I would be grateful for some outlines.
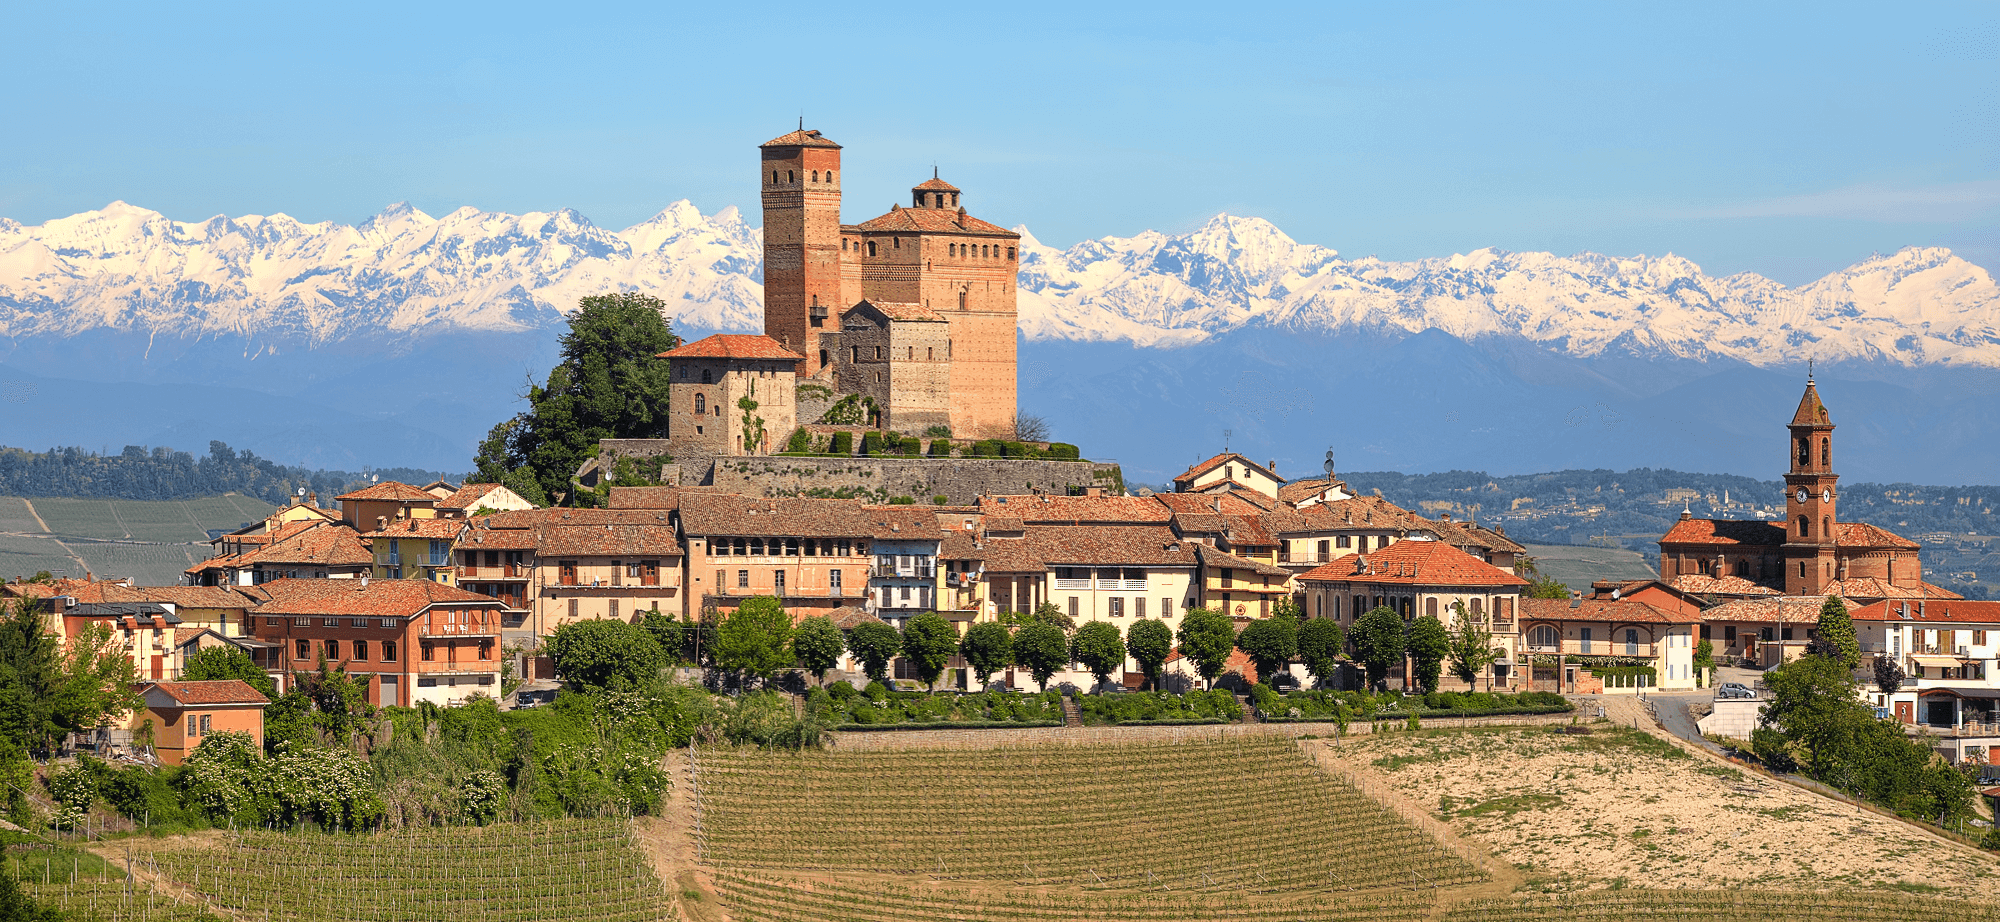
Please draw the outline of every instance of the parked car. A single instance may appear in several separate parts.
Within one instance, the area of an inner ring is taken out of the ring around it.
[[[1754,692],[1739,684],[1729,683],[1718,687],[1714,696],[1718,699],[1751,699],[1756,697]]]
[[[1288,673],[1280,672],[1270,677],[1267,684],[1275,692],[1283,693],[1299,689],[1301,683],[1297,678]]]

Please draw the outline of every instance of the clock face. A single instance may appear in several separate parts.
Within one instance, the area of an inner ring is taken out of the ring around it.
[[[1797,502],[1803,504],[1808,500],[1809,494],[1806,488],[1800,487],[1797,491],[1796,496]]]
[[[1820,495],[1822,502],[1830,503],[1832,499],[1832,495],[1830,489],[1823,488]]]

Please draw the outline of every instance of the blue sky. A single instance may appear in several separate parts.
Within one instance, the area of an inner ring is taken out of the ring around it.
[[[1687,255],[1715,274],[1753,270],[1793,284],[1903,245],[1943,245],[2000,270],[2000,5],[1500,5],[1034,4],[366,5],[313,9],[274,5],[12,5],[0,50],[10,65],[0,166],[0,215],[32,224],[122,199],[184,220],[281,211],[305,220],[359,221],[400,199],[438,215],[463,205],[514,212],[573,207],[604,227],[625,227],[684,197],[706,210],[756,206],[755,145],[805,120],[845,145],[849,221],[883,212],[936,163],[982,218],[1026,226],[1048,243],[1194,227],[1218,211],[1269,218],[1297,239],[1399,260],[1481,248]]]

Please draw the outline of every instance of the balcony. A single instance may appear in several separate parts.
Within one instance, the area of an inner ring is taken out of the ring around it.
[[[1277,563],[1281,565],[1297,565],[1314,566],[1332,561],[1338,556],[1333,554],[1307,553],[1288,553],[1281,550],[1277,556]]]
[[[900,568],[893,566],[878,566],[870,567],[869,573],[872,578],[893,578],[935,580],[935,568],[920,568],[916,567]]]
[[[461,579],[475,579],[488,581],[501,580],[529,580],[529,568],[525,566],[484,566],[462,565],[457,568]]]
[[[1058,578],[1054,580],[1055,588],[1059,590],[1087,590],[1093,588],[1093,580],[1088,578],[1076,579]]]
[[[775,596],[782,599],[807,599],[830,598],[837,599],[857,599],[865,596],[865,587],[812,587],[790,586],[779,589],[772,587],[747,587],[730,586],[721,588],[710,594],[733,598],[746,598],[758,596]]]
[[[498,627],[479,624],[445,624],[436,626],[424,625],[419,627],[419,636],[425,638],[493,638],[499,635]]]

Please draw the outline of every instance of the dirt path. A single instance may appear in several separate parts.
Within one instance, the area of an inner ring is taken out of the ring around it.
[[[115,841],[88,846],[87,850],[99,856],[116,868],[129,870],[134,880],[157,893],[185,904],[191,904],[221,919],[251,922],[249,917],[213,903],[198,891],[157,872],[149,861],[136,850],[128,851],[132,843]],[[199,835],[171,837],[167,842],[195,840]],[[153,843],[148,843],[149,847],[157,848]]]
[[[1363,761],[1346,759],[1337,741],[1316,740],[1303,742],[1322,770],[1351,782],[1369,797],[1389,808],[1443,844],[1447,849],[1481,870],[1488,876],[1488,881],[1477,885],[1439,890],[1430,917],[1439,920],[1457,906],[1473,900],[1501,898],[1513,893],[1524,881],[1523,875],[1510,863],[1500,859],[1482,845],[1460,835],[1449,826],[1437,820],[1426,810],[1399,792],[1392,783]]]
[[[669,767],[674,781],[661,816],[633,820],[635,835],[683,918],[691,922],[731,922],[714,886],[712,877],[700,860],[693,833],[696,826],[694,787],[689,750],[679,750],[669,756]]]

